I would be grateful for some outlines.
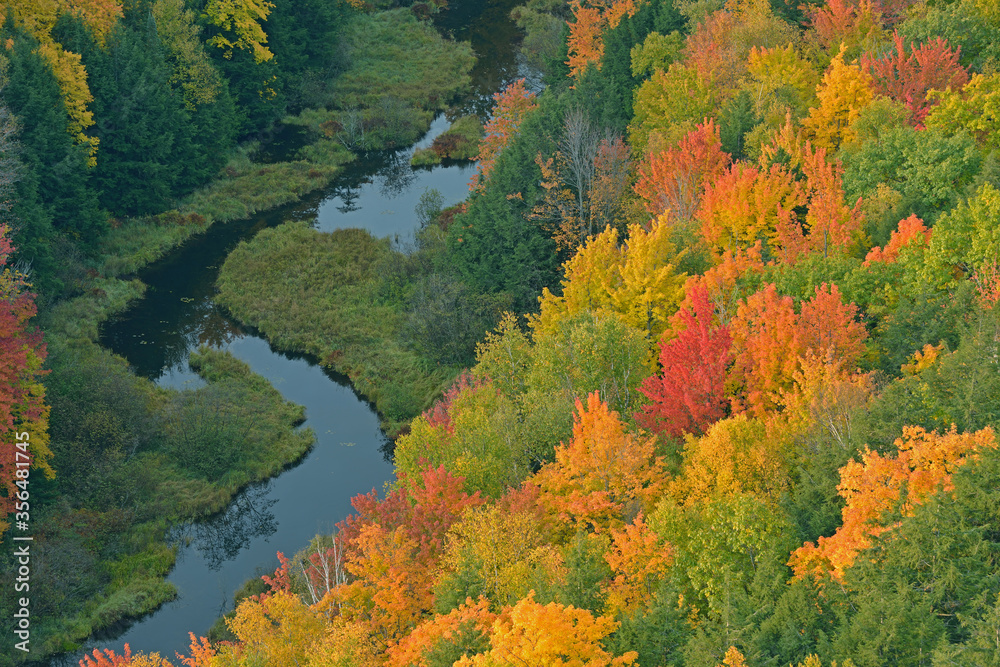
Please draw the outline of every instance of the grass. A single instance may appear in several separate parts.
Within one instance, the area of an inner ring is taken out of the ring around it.
[[[257,212],[274,208],[297,200],[307,193],[326,186],[354,156],[344,146],[332,141],[322,139],[302,150],[306,159],[268,164],[254,163],[248,156],[257,148],[252,144],[239,148],[217,178],[179,203],[177,208],[154,216],[121,222],[102,239],[100,273],[109,276],[127,275],[154,261],[189,237],[206,229],[212,224],[247,218]]]
[[[296,428],[304,419],[304,408],[289,402],[266,380],[227,352],[204,348],[191,355],[190,365],[208,384],[196,390],[177,391],[160,388],[130,372],[125,362],[97,345],[98,325],[144,292],[142,282],[97,277],[87,293],[55,305],[41,316],[49,352],[48,398],[53,408],[52,446],[57,469],[68,470],[67,458],[75,459],[76,470],[97,470],[110,486],[121,492],[122,502],[107,497],[107,485],[68,472],[36,493],[58,493],[66,501],[35,513],[36,530],[45,536],[45,561],[53,574],[39,581],[38,599],[59,607],[37,615],[32,624],[32,659],[75,649],[91,634],[150,612],[176,596],[176,589],[164,579],[174,564],[177,550],[165,541],[169,524],[199,518],[223,510],[244,486],[272,476],[301,458],[315,442],[313,432]],[[116,456],[109,444],[120,432],[125,442],[142,441],[131,455]],[[76,415],[77,422],[106,424],[109,413],[115,428],[91,432],[67,422],[67,416]],[[131,426],[121,402],[127,403],[149,429]],[[10,619],[5,600],[0,598],[0,618]],[[14,664],[1,656],[0,665]]]
[[[235,317],[260,329],[276,347],[311,354],[327,366],[350,377],[356,389],[375,404],[390,436],[426,407],[459,370],[454,367],[433,365],[406,347],[402,340],[405,293],[387,293],[386,278],[400,254],[391,248],[387,239],[375,239],[364,230],[350,229],[321,234],[304,223],[292,223],[263,231],[250,241],[242,243],[230,254],[220,272],[218,302],[228,308]]]
[[[407,8],[390,11],[359,15],[345,30],[344,39],[348,51],[349,68],[334,84],[329,106],[341,109],[375,108],[384,96],[402,101],[408,106],[430,110],[443,110],[459,94],[468,88],[471,82],[470,73],[475,58],[468,43],[457,44],[444,39],[428,23],[418,21]]]

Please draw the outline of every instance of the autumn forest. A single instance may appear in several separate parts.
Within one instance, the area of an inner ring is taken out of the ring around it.
[[[0,413],[4,431],[0,462],[0,666],[62,660],[85,667],[370,667],[838,667],[1000,665],[1000,181],[1000,3],[983,0],[0,0]],[[278,568],[246,580],[212,628],[186,628],[183,652],[167,655],[141,645],[107,648],[100,643],[179,596],[168,577],[182,548],[173,530],[218,516],[248,487],[281,474],[320,445],[307,411],[228,347],[239,327],[341,379],[377,417],[394,479],[350,500],[353,511],[307,543],[269,543]],[[282,218],[239,232],[207,276],[212,305],[225,320],[177,358],[199,384],[170,387],[109,348],[106,328],[149,292],[147,272],[202,237],[271,211]],[[468,183],[458,199],[426,187],[406,221],[409,239],[309,221],[324,214],[297,203],[358,173],[376,156],[391,160],[398,179],[449,171]],[[513,65],[504,71],[471,25],[492,13]]]

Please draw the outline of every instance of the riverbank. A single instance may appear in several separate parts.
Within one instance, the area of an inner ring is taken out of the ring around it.
[[[175,209],[147,218],[114,221],[96,256],[82,263],[75,297],[49,305],[38,319],[49,348],[47,385],[56,480],[39,480],[36,497],[44,499],[44,509],[34,514],[39,557],[52,575],[40,585],[32,628],[32,659],[76,649],[82,640],[98,631],[118,627],[153,610],[176,593],[164,579],[174,563],[175,549],[166,543],[167,527],[218,512],[247,484],[273,476],[306,454],[313,434],[294,429],[303,420],[302,408],[285,402],[269,382],[226,353],[207,349],[191,355],[190,366],[206,383],[203,388],[181,391],[164,389],[131,373],[126,362],[98,345],[99,325],[143,295],[144,284],[129,277],[216,223],[234,221],[293,201],[330,183],[354,157],[351,149],[385,148],[409,142],[429,127],[432,116],[464,89],[473,60],[470,47],[445,40],[405,9],[359,16],[345,35],[352,62],[345,85],[379,92],[366,100],[355,95],[331,106],[328,119],[357,117],[364,144],[355,144],[332,124],[310,128],[312,141],[288,161],[256,162],[254,144],[241,147],[212,183],[178,203]],[[370,35],[374,26],[377,34],[392,33],[401,53],[427,53],[426,62],[440,63],[427,85],[420,85],[418,69],[401,67],[406,76],[386,75],[387,61]],[[454,64],[449,80],[441,79],[441,60]],[[413,121],[389,122],[410,110]],[[333,102],[346,90],[331,86]],[[11,616],[5,612],[0,627],[7,631]],[[285,122],[300,122],[307,112]],[[18,657],[2,657],[1,666]]]
[[[328,233],[318,232],[304,223],[291,223],[263,231],[231,252],[219,273],[217,301],[237,319],[258,328],[277,348],[313,355],[325,365],[349,377],[355,388],[376,406],[387,434],[392,437],[449,385],[461,369],[459,364],[440,364],[416,352],[407,339],[413,288],[433,264],[427,253],[407,255],[393,248],[388,239],[376,239],[364,230],[346,229]]]
[[[297,151],[296,160],[265,163],[252,160],[258,144],[254,142],[238,148],[215,180],[180,202],[176,208],[154,216],[113,222],[112,229],[102,240],[100,258],[92,268],[109,277],[131,275],[217,222],[230,222],[287,204],[328,185],[355,156],[354,151],[382,150],[411,144],[428,130],[435,114],[446,109],[450,101],[468,89],[474,57],[468,44],[452,42],[441,37],[429,24],[417,20],[409,10],[402,9],[356,16],[345,30],[344,44],[351,66],[331,85],[327,108],[306,110],[282,119],[284,124],[306,127],[312,141]]]

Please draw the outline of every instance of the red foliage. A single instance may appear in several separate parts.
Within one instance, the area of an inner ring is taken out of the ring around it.
[[[907,54],[901,36],[895,32],[894,37],[895,51],[887,57],[877,59],[867,54],[861,59],[862,68],[871,75],[877,91],[906,105],[911,110],[911,122],[917,127],[921,127],[931,107],[931,101],[926,98],[929,90],[943,90],[949,87],[957,89],[965,85],[968,80],[968,72],[959,63],[959,49],[952,50],[944,39],[938,37],[923,44],[918,49],[911,43],[911,53]]]
[[[270,591],[260,594],[259,599],[263,600],[275,593],[280,592],[291,592],[291,582],[289,570],[290,561],[281,551],[277,551],[277,555],[280,565],[275,571],[273,576],[264,575],[260,578],[270,587]]]
[[[380,501],[375,491],[354,497],[351,502],[358,514],[350,517],[337,526],[349,553],[352,543],[360,533],[363,525],[378,524],[389,533],[402,526],[408,538],[413,540],[419,545],[421,560],[435,559],[441,552],[448,529],[460,518],[465,509],[482,504],[483,500],[478,491],[471,495],[464,492],[464,478],[451,475],[443,466],[436,468],[428,467],[422,471],[418,482],[401,476],[395,488]]]
[[[713,326],[713,309],[706,287],[695,287],[690,297],[693,308],[682,308],[674,318],[674,337],[669,340],[666,333],[661,341],[659,359],[663,373],[646,379],[639,389],[650,401],[635,417],[640,426],[677,438],[687,431],[697,433],[724,416],[726,401],[724,386],[727,368],[732,360],[730,352],[731,338],[727,326]]]
[[[699,204],[704,183],[712,181],[723,172],[730,162],[730,156],[722,151],[719,131],[713,120],[708,119],[684,137],[675,148],[661,152],[657,155],[650,154],[646,162],[641,165],[639,178],[634,191],[645,199],[647,211],[657,216],[667,210],[674,219],[687,220],[694,216]]]
[[[33,293],[26,291],[29,286],[21,275],[4,267],[13,250],[7,235],[7,227],[0,225],[0,330],[0,432],[8,434],[0,452],[0,523],[14,508],[14,502],[18,488],[15,484],[19,461],[22,467],[28,459],[34,465],[35,455],[44,444],[43,434],[36,431],[46,423],[47,410],[43,401],[43,393],[34,388],[38,376],[44,373],[39,367],[47,354],[41,332],[28,330],[28,320],[37,313]],[[27,424],[35,425],[29,435],[32,447],[26,452],[13,445],[15,425],[22,426]]]
[[[864,0],[828,0],[825,6],[810,8],[808,14],[816,35],[821,44],[832,51],[840,44],[860,44],[867,38],[880,30],[883,17],[879,4]]]

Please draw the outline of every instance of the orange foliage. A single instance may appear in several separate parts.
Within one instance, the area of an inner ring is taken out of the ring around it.
[[[909,217],[899,222],[896,230],[892,232],[890,239],[884,248],[874,247],[867,254],[864,263],[865,268],[876,262],[889,263],[895,263],[898,259],[901,250],[913,243],[920,247],[926,247],[930,241],[932,231],[925,226],[922,220],[912,213]]]
[[[376,523],[362,526],[354,545],[359,552],[347,562],[346,568],[355,580],[331,592],[342,602],[341,613],[349,620],[364,620],[379,639],[387,646],[396,642],[418,623],[422,616],[432,608],[434,574],[430,569],[430,564],[418,561],[419,544],[407,535],[404,526],[389,532]]]
[[[524,78],[517,80],[498,93],[494,94],[495,105],[489,121],[484,126],[485,136],[480,143],[480,152],[476,159],[478,170],[471,180],[470,187],[474,191],[481,188],[490,174],[499,155],[516,134],[521,123],[526,115],[537,107],[535,94],[527,91]]]
[[[210,667],[212,658],[216,656],[216,651],[205,637],[197,638],[194,633],[189,632],[190,644],[190,657],[181,657],[181,662],[187,667]]]
[[[633,523],[626,525],[622,531],[610,529],[612,544],[604,556],[613,573],[613,578],[605,587],[607,614],[616,615],[619,611],[632,612],[644,606],[651,598],[657,584],[673,561],[673,549],[668,545],[661,544],[656,533],[649,529],[640,513]]]
[[[636,437],[626,432],[617,412],[610,410],[607,404],[600,400],[598,391],[588,395],[586,408],[577,398],[572,441],[556,448],[555,461],[544,466],[533,480],[541,489],[539,503],[562,521],[592,526],[596,529],[621,524],[621,518],[628,505],[634,503],[649,507],[657,496],[662,485],[661,461],[654,453],[654,439]]]
[[[864,352],[865,329],[855,318],[857,309],[854,304],[844,304],[837,287],[822,283],[810,300],[803,302],[800,314],[796,315],[791,297],[778,297],[775,286],[771,284],[748,298],[739,307],[730,327],[734,343],[734,355],[736,359],[731,377],[743,385],[743,396],[733,400],[734,406],[761,415],[779,405],[781,394],[790,389],[803,357],[810,352],[836,360],[846,368],[853,368]]]
[[[693,295],[701,288],[706,289],[713,304],[715,313],[721,325],[727,325],[734,315],[741,297],[738,281],[742,276],[759,273],[765,268],[761,257],[762,245],[759,241],[750,247],[723,251],[716,264],[708,269],[701,275],[695,275],[688,278],[684,286],[685,296],[680,304],[681,308],[695,309]]]
[[[445,615],[438,615],[419,625],[397,645],[390,647],[387,657],[386,667],[430,667],[426,656],[440,641],[451,639],[466,632],[475,632],[488,636],[498,616],[489,611],[489,600],[481,596],[475,603],[469,598],[457,608]]]
[[[842,180],[843,168],[839,160],[827,160],[828,152],[824,147],[814,149],[810,141],[802,141],[801,134],[794,130],[790,117],[786,123],[775,135],[771,144],[763,148],[760,160],[762,166],[776,159],[781,152],[790,158],[789,169],[799,169],[804,177],[804,194],[808,204],[804,219],[799,219],[789,210],[783,209],[779,215],[775,233],[775,249],[784,263],[793,263],[804,254],[821,251],[826,255],[848,249],[862,229],[863,219],[860,196],[852,208],[845,204]]]
[[[655,215],[667,212],[672,219],[681,221],[691,219],[697,210],[704,184],[713,182],[729,164],[730,156],[722,151],[719,131],[712,119],[707,119],[682,139],[676,147],[656,154],[650,154],[639,170],[639,178],[634,188],[636,193],[644,199],[647,211]]]
[[[726,250],[734,251],[738,248],[751,246],[760,239],[771,242],[776,241],[779,221],[795,208],[806,204],[806,196],[803,188],[788,171],[778,164],[765,168],[759,168],[743,162],[736,162],[712,183],[707,183],[697,217],[701,224],[700,230],[703,238],[718,254]]]
[[[637,9],[635,0],[586,0],[586,7],[581,0],[570,0],[570,7],[574,16],[574,22],[569,23],[570,33],[567,40],[570,75],[574,77],[585,71],[588,65],[593,63],[599,68],[604,49],[602,34],[605,29],[615,28],[624,16],[633,16]]]
[[[127,667],[131,657],[131,651],[127,642],[124,646],[124,652],[122,656],[109,649],[104,649],[103,655],[98,649],[94,649],[93,655],[96,660],[89,656],[85,656],[79,661],[80,667]]]
[[[980,303],[985,310],[992,310],[1000,300],[1000,261],[994,259],[988,262],[973,274],[972,279],[976,286]]]
[[[972,433],[958,434],[954,426],[944,436],[913,426],[903,428],[903,436],[894,443],[898,453],[894,456],[884,456],[866,449],[860,462],[852,460],[841,469],[841,482],[838,489],[846,504],[842,512],[842,525],[833,536],[819,538],[817,544],[807,543],[793,553],[789,563],[798,578],[810,572],[828,573],[838,580],[854,562],[859,552],[871,546],[873,538],[893,529],[894,525],[885,525],[882,517],[896,508],[903,516],[911,515],[915,507],[925,502],[940,489],[950,491],[952,473],[979,450],[997,446],[993,430],[988,428]]]

